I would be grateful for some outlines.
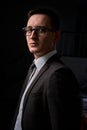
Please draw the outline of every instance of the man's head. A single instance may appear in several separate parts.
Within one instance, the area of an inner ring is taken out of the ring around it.
[[[57,40],[59,39],[59,23],[60,19],[59,19],[58,15],[51,10],[44,8],[38,8],[40,9],[31,10],[28,14],[28,18],[27,25],[24,29],[26,32],[26,38],[28,46],[29,49],[32,54],[33,52],[33,54],[36,59],[40,57],[41,56],[42,56],[55,49]]]

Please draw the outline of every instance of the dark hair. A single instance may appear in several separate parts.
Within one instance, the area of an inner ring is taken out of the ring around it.
[[[51,9],[43,8],[35,8],[37,9],[30,10],[28,14],[28,20],[32,15],[37,14],[44,14],[50,17],[51,23],[52,28],[56,31],[60,30],[59,29],[60,20],[59,16],[56,12]]]

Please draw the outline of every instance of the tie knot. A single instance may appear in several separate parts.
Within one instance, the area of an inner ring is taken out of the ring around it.
[[[30,80],[34,74],[36,70],[36,66],[34,62],[33,62],[30,67],[29,70],[29,75],[30,79],[29,77]]]
[[[31,64],[31,65],[29,70],[30,74],[34,71],[36,70],[36,66],[34,62]]]
[[[34,62],[33,62],[30,67],[30,68],[32,71],[35,67],[36,69],[36,66]]]

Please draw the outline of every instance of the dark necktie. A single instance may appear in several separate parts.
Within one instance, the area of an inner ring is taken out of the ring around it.
[[[33,62],[30,67],[29,70],[29,81],[31,79],[34,74],[36,70],[36,66],[34,62]]]

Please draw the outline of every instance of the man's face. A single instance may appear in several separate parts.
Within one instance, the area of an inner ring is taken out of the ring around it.
[[[39,58],[39,57],[44,55],[53,50],[54,50],[56,42],[55,44],[55,42],[57,38],[56,32],[48,31],[43,32],[39,32],[34,30],[35,28],[40,26],[41,27],[45,27],[50,29],[51,28],[52,28],[50,23],[50,19],[49,16],[41,14],[34,14],[36,15],[32,15],[28,21],[27,24],[27,28],[33,28],[33,32],[32,30],[31,34],[28,35],[28,30],[26,33],[26,38],[28,46],[29,49],[32,54],[33,52],[33,54],[36,59]]]

